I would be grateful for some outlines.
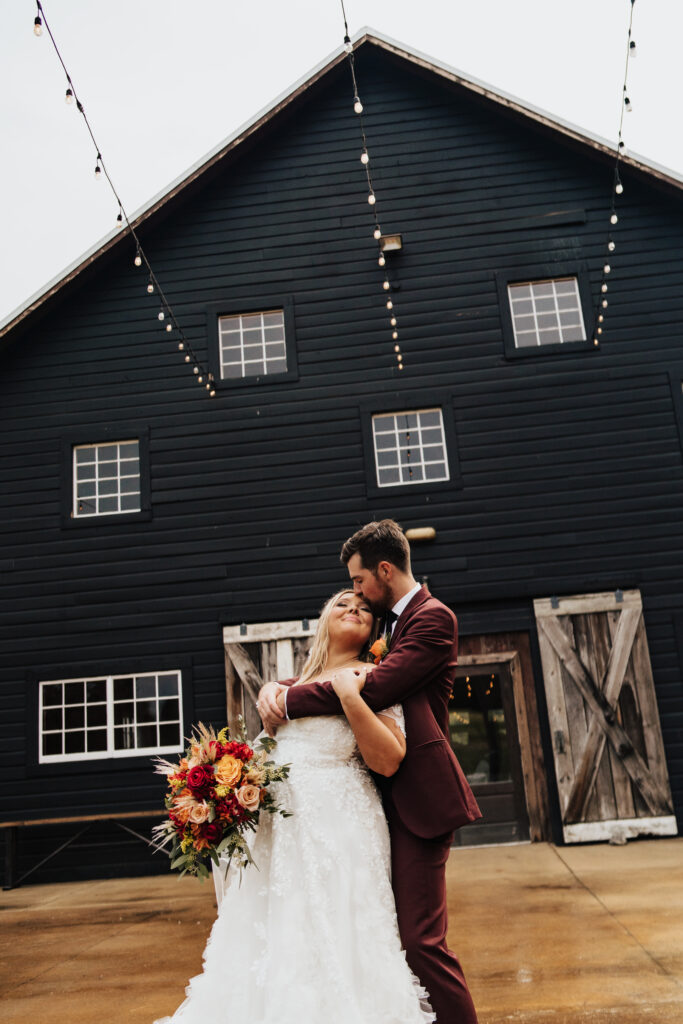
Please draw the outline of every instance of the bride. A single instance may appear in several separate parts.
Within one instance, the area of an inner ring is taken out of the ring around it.
[[[388,777],[397,770],[405,753],[403,715],[400,704],[374,715],[360,696],[368,666],[360,660],[373,637],[374,619],[368,604],[348,589],[332,596],[323,608],[312,648],[298,683],[331,679],[346,717],[315,717],[283,722],[272,758],[292,765],[288,779],[273,788],[279,804],[293,816],[262,815],[251,850],[257,867],[247,867],[240,880],[232,869],[224,883],[224,871],[215,868],[219,912],[205,949],[203,973],[190,980],[185,1000],[172,1017],[164,1017],[155,1024],[206,1024],[206,1020],[247,1024],[428,1024],[435,1020],[426,993],[408,967],[400,942],[391,882],[389,836],[380,798],[368,769]]]

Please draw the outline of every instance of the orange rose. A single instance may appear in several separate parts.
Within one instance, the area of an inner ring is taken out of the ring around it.
[[[220,760],[215,763],[214,770],[215,777],[219,784],[229,786],[234,786],[239,780],[241,776],[243,766],[241,761],[230,755],[224,755]]]
[[[368,651],[372,655],[375,665],[378,665],[388,652],[388,647],[384,637],[379,637],[372,645]]]
[[[241,805],[250,811],[254,811],[258,809],[260,800],[260,791],[258,787],[250,784],[246,784],[237,790],[237,799]]]

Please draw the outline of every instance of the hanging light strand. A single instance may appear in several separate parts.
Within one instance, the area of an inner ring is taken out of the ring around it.
[[[99,179],[106,178],[118,206],[116,221],[118,227],[127,231],[131,236],[135,244],[134,264],[137,268],[144,266],[148,275],[147,293],[157,295],[159,308],[157,318],[167,333],[174,334],[178,341],[178,348],[183,354],[183,361],[192,365],[194,379],[203,386],[211,398],[216,394],[214,377],[203,365],[184,333],[143,249],[140,239],[130,221],[125,208],[107,168],[90,123],[50,27],[40,0],[36,0],[37,15],[34,21],[34,33],[38,36],[42,35],[43,26],[47,33],[65,74],[67,83],[65,98],[67,104],[75,104],[77,110],[82,116],[96,153],[95,177]]]
[[[392,287],[388,272],[384,269],[386,265],[386,258],[381,244],[382,234],[377,207],[377,198],[374,186],[370,164],[370,158],[363,116],[364,108],[361,99],[357,81],[355,66],[355,57],[348,30],[348,26],[344,4],[344,0],[340,0],[345,29],[344,46],[347,55],[353,87],[353,102],[354,112],[358,115],[362,146],[360,160],[366,175],[368,190],[368,203],[372,212],[374,224],[373,237],[378,242],[378,265],[383,270],[382,284],[395,356],[398,370],[403,370],[403,358],[399,341],[397,316],[392,295]]]
[[[609,290],[608,279],[612,271],[611,260],[616,248],[613,229],[619,223],[619,215],[617,211],[618,199],[624,192],[620,171],[625,145],[623,138],[624,116],[633,110],[629,94],[628,79],[630,61],[636,57],[636,46],[632,36],[633,14],[636,0],[630,0],[630,12],[626,50],[623,86],[621,96],[621,106],[611,195],[609,221],[610,226],[607,237],[606,252],[602,268],[598,300],[595,312],[592,341],[595,347],[599,346],[605,323],[609,301],[607,297]]]

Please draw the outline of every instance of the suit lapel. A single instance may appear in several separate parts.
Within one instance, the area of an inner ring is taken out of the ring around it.
[[[431,595],[426,586],[423,584],[421,590],[416,593],[410,601],[399,617],[391,639],[391,646],[395,646],[397,642],[403,634],[416,613]]]

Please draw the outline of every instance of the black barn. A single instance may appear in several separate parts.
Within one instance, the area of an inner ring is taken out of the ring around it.
[[[168,863],[115,823],[147,836],[163,789],[149,767],[153,751],[174,751],[193,721],[223,723],[243,706],[254,728],[253,686],[300,663],[317,609],[345,577],[337,558],[341,541],[368,519],[392,515],[412,534],[415,573],[459,615],[462,663],[451,714],[453,744],[481,799],[485,820],[459,836],[459,842],[551,839],[570,842],[676,832],[683,815],[683,340],[683,194],[680,180],[626,156],[622,163],[608,312],[598,346],[592,336],[607,242],[614,156],[605,145],[376,35],[364,35],[354,46],[382,238],[375,242],[346,55],[341,52],[138,216],[135,227],[192,348],[217,377],[213,399],[195,380],[173,333],[165,331],[130,237],[120,232],[33,301],[1,330],[0,715],[4,834],[19,875],[85,827],[86,833],[30,876],[35,881],[166,870]],[[404,368],[398,369],[385,302],[393,298]]]

